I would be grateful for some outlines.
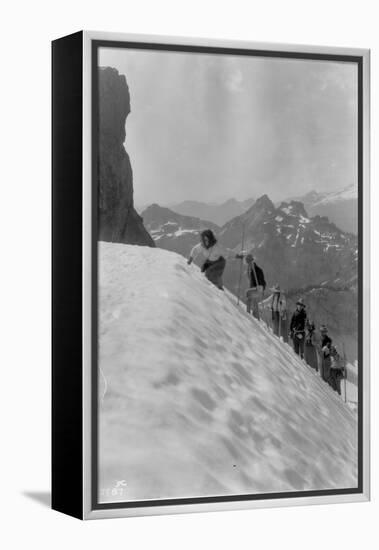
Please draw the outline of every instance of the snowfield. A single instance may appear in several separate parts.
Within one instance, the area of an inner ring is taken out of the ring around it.
[[[357,487],[357,423],[355,413],[308,367],[297,358],[289,347],[270,334],[263,325],[238,308],[234,296],[211,285],[195,265],[188,266],[183,256],[161,249],[99,242],[99,501],[135,500],[347,488]]]

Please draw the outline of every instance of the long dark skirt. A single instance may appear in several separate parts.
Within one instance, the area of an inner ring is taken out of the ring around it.
[[[289,335],[288,336],[288,331],[287,318],[282,318],[280,322],[280,327],[279,325],[280,332],[279,336],[280,335],[283,339],[284,342],[288,343]]]
[[[273,332],[274,334],[279,337],[280,319],[280,315],[279,311],[276,311],[272,310],[272,314]]]
[[[217,260],[213,261],[207,261],[204,266],[204,272],[208,280],[220,289],[223,290],[223,281],[222,276],[226,265],[226,261],[221,255]]]
[[[344,374],[342,369],[331,368],[330,371],[330,375],[328,381],[328,382],[335,391],[337,391],[340,396],[341,394],[341,381],[344,377]]]
[[[331,365],[331,361],[329,356],[325,357],[326,356],[323,356],[322,361],[322,369],[321,374],[324,381],[328,382],[330,375]]]
[[[317,372],[318,370],[318,364],[317,351],[315,347],[312,343],[308,342],[307,341],[305,345],[304,356],[305,360],[310,367],[314,368]]]

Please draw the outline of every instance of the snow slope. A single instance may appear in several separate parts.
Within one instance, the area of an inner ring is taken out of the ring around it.
[[[291,349],[266,331],[263,325],[236,307],[235,297],[212,286],[195,265],[188,266],[181,255],[160,249],[120,244],[99,243],[99,407],[99,480],[101,501],[130,500],[341,488],[357,486],[357,431],[356,416],[326,384],[295,356]]]

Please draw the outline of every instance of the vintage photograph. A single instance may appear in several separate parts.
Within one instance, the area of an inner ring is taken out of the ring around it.
[[[241,496],[300,495],[357,490],[359,484],[360,362],[360,271],[358,63],[342,60],[253,53],[246,55],[108,45],[97,51],[97,136],[96,175],[98,248],[97,255],[97,503],[110,503]]]

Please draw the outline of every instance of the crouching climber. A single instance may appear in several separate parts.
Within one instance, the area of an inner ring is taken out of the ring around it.
[[[191,251],[187,262],[189,265],[199,256],[203,257],[204,261],[201,267],[201,271],[204,273],[208,280],[221,290],[224,290],[223,285],[223,275],[225,268],[227,258],[237,258],[240,256],[229,249],[224,248],[219,245],[215,236],[212,230],[208,229],[201,232],[200,237],[200,243],[194,246]]]
[[[294,352],[302,358],[304,358],[305,329],[307,317],[305,310],[306,306],[301,298],[296,302],[296,309],[293,314],[290,325],[290,335],[293,341]]]

